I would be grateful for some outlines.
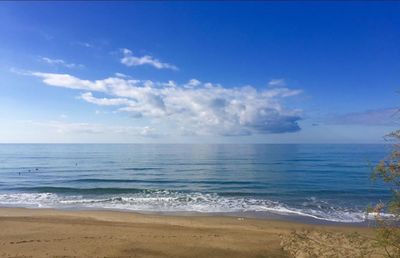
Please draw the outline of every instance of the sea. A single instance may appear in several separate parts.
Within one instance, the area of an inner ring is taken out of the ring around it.
[[[28,144],[0,144],[0,206],[7,207],[107,210],[118,210],[148,213],[177,214],[219,215],[266,218],[276,218],[343,223],[363,223],[368,220],[366,209],[372,204],[390,199],[390,192],[383,183],[371,181],[370,177],[374,167],[379,161],[390,153],[390,146],[382,144],[209,144]]]

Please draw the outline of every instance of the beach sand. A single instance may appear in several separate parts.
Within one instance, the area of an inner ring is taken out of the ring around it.
[[[364,236],[369,236],[373,234],[371,229],[359,227],[311,225],[291,222],[260,219],[251,219],[234,217],[145,215],[131,212],[103,211],[69,211],[46,209],[0,208],[0,257],[7,257],[231,257],[290,257],[281,247],[282,236],[287,237],[291,232],[305,230],[313,232],[329,232],[335,234],[344,234],[356,232]]]

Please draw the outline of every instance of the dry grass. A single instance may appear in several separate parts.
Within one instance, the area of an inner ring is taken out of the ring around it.
[[[281,245],[283,249],[293,257],[300,258],[312,257],[331,258],[337,258],[374,257],[385,257],[383,249],[377,246],[376,241],[366,236],[355,233],[331,232],[301,230],[303,231],[295,231],[287,235],[281,235]]]

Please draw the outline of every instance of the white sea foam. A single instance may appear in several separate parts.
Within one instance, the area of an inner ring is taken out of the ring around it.
[[[363,222],[366,218],[366,214],[362,211],[348,210],[343,208],[333,207],[326,202],[320,202],[325,205],[321,206],[316,199],[312,199],[311,203],[304,203],[297,207],[292,207],[286,204],[271,200],[237,197],[227,197],[216,194],[195,193],[187,193],[168,191],[155,191],[151,193],[142,193],[128,194],[87,196],[77,195],[62,195],[54,193],[14,193],[0,194],[0,205],[5,206],[31,207],[44,208],[84,208],[107,209],[119,209],[137,211],[160,212],[189,212],[212,213],[231,213],[250,212],[269,213],[283,215],[303,216],[321,220],[340,222]]]

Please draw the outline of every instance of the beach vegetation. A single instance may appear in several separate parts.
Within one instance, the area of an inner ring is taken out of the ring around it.
[[[392,198],[388,201],[384,202],[382,201],[371,207],[368,211],[371,214],[375,217],[374,221],[376,232],[376,241],[378,245],[384,249],[387,257],[400,257],[400,146],[399,142],[400,138],[400,129],[387,135],[386,139],[395,141],[392,145],[392,149],[389,155],[378,163],[372,174],[372,179],[375,181],[381,181],[389,188],[392,194]]]

